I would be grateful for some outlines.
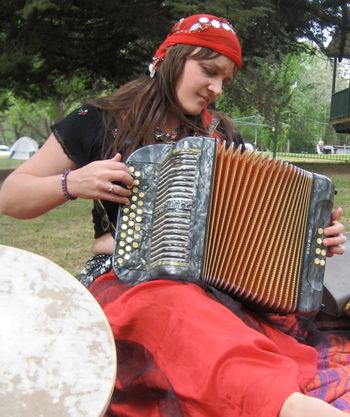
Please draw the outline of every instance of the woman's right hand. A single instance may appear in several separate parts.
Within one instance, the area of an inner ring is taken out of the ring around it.
[[[112,159],[107,160],[95,161],[81,168],[71,171],[67,177],[67,185],[68,191],[72,196],[87,199],[99,199],[108,200],[115,203],[123,204],[127,204],[131,191],[127,187],[131,188],[134,181],[127,166],[121,160],[121,154],[117,153]]]

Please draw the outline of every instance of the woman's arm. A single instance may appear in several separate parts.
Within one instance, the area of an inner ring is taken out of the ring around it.
[[[107,192],[113,182],[118,182],[128,186],[133,185],[133,180],[125,164],[121,162],[120,153],[110,160],[96,161],[78,169],[75,164],[65,153],[52,133],[46,142],[33,157],[24,163],[6,178],[0,191],[0,212],[13,217],[21,219],[34,218],[67,201],[63,193],[62,184],[62,173],[67,168],[72,170],[67,177],[67,185],[68,191],[72,196],[87,199],[103,199],[118,203],[126,203],[130,194],[128,189],[114,184],[112,192]]]

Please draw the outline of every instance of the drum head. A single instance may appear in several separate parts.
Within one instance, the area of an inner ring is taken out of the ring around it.
[[[103,415],[108,405],[114,386],[116,374],[116,353],[114,339],[108,322],[100,306],[87,289],[70,274],[54,263],[42,257],[23,250],[0,245],[0,415],[8,417],[97,417]]]

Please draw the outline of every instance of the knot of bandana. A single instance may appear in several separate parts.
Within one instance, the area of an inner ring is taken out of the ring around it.
[[[227,57],[240,69],[242,65],[241,47],[235,29],[226,19],[206,14],[199,14],[180,19],[173,27],[171,31],[162,43],[157,50],[149,67],[150,75],[153,78],[159,65],[166,55],[168,48],[177,44],[184,44],[198,46],[207,48]]]

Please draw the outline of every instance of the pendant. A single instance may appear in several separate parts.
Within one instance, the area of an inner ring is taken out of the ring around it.
[[[157,142],[168,143],[170,144],[175,142],[179,135],[179,129],[177,129],[171,132],[164,132],[160,127],[156,127],[154,131],[154,137]]]

